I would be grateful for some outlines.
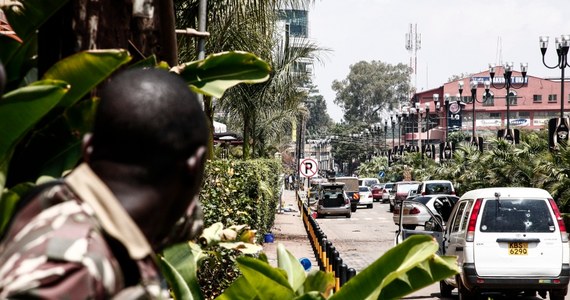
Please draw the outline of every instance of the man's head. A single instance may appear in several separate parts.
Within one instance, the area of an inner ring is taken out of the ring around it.
[[[114,191],[136,220],[138,212],[142,216],[149,207],[158,206],[156,213],[156,221],[165,220],[163,227],[157,235],[161,235],[178,220],[199,191],[204,169],[204,156],[208,133],[208,129],[204,113],[196,96],[181,78],[164,70],[154,69],[134,69],[125,71],[114,77],[102,88],[94,124],[92,138],[87,140],[85,154],[86,160],[103,180],[111,186],[127,187],[122,195],[122,190]],[[129,189],[151,191],[141,196],[146,200],[142,201],[130,196]]]

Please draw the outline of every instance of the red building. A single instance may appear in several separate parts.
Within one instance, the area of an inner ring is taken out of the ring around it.
[[[426,102],[429,106],[429,139],[432,144],[445,140],[445,132],[447,127],[448,132],[459,130],[465,131],[470,136],[473,131],[473,110],[475,110],[475,131],[477,136],[496,136],[498,130],[506,128],[507,121],[506,88],[497,89],[491,85],[489,91],[490,97],[485,97],[484,81],[490,81],[490,74],[488,70],[468,77],[446,83],[437,88],[416,93],[412,99],[413,107],[420,107],[420,116],[415,115],[413,119],[415,126],[413,135],[408,125],[405,136],[406,141],[416,144],[420,137],[423,144],[427,139],[425,112]],[[561,98],[561,81],[541,78],[527,75],[524,81],[521,72],[513,71],[511,78],[512,85],[517,88],[511,88],[510,93],[509,118],[510,128],[527,129],[539,129],[547,127],[549,119],[560,117],[561,105],[560,101],[564,101],[564,110],[570,107],[570,82],[565,82],[565,95]],[[493,82],[496,87],[504,87],[504,67],[497,67]],[[472,102],[470,82],[477,82],[476,95],[476,101]],[[445,119],[445,109],[444,98],[447,93],[449,101],[450,116]],[[463,92],[459,98],[459,82],[463,82]],[[439,99],[439,111],[435,108],[434,99]],[[418,134],[418,122],[422,132]]]

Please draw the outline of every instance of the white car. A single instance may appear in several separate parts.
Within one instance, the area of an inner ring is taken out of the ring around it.
[[[567,293],[570,276],[570,252],[567,233],[562,217],[552,196],[545,190],[533,188],[492,188],[473,190],[464,194],[454,207],[445,230],[440,251],[445,255],[457,256],[457,263],[460,269],[460,274],[440,282],[441,297],[449,297],[453,288],[458,288],[460,299],[479,299],[481,295],[494,294],[502,294],[511,299],[521,294],[535,296],[537,291],[544,299],[548,293],[550,299],[562,300]]]
[[[359,197],[360,195],[359,201],[359,205],[366,205],[368,209],[373,207],[373,196],[370,187],[366,186],[359,186]]]
[[[406,200],[404,203],[404,209],[402,212],[402,228],[413,230],[418,226],[425,226],[426,222],[430,220],[434,215],[440,223],[444,224],[447,220],[455,204],[459,199],[459,197],[448,195],[431,195],[427,196],[420,196],[416,197],[412,200]],[[399,225],[400,211],[400,206],[398,203],[393,212],[393,220],[396,225]],[[427,211],[430,210],[431,214]]]

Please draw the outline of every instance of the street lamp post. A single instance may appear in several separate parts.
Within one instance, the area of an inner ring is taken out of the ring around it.
[[[511,88],[514,89],[518,89],[522,88],[525,84],[526,75],[528,67],[528,64],[524,63],[521,63],[521,72],[523,77],[522,82],[520,86],[513,85],[512,80],[513,62],[507,62],[504,66],[504,72],[503,76],[505,80],[504,84],[500,86],[496,86],[493,81],[494,81],[495,71],[495,66],[489,63],[489,69],[491,80],[491,86],[496,89],[506,88],[507,94],[506,98],[507,106],[507,135],[510,135],[510,92]]]
[[[450,96],[447,92],[445,95],[444,93],[445,116],[445,122],[446,126],[445,131],[445,140],[447,143],[448,138],[449,122],[448,109],[449,111],[449,102]]]
[[[385,149],[388,149],[387,140],[387,129],[388,123],[387,119],[384,119],[384,128],[385,144]],[[392,136],[392,140],[393,142],[393,138]]]
[[[425,116],[426,126],[426,146],[429,146],[429,117],[430,107],[430,103],[425,103],[425,110],[426,118]]]
[[[564,95],[565,69],[568,65],[569,66],[567,58],[570,46],[570,35],[562,35],[560,38],[556,37],[555,40],[555,45],[558,58],[558,65],[550,66],[545,62],[545,54],[547,50],[549,40],[549,36],[542,36],[539,38],[540,48],[542,55],[542,62],[547,68],[552,69],[559,68],[561,71],[561,94],[560,101],[561,105],[560,110],[560,119],[564,118],[564,104],[565,100]]]

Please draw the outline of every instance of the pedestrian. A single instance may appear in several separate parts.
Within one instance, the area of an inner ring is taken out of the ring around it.
[[[83,162],[66,177],[38,188],[17,211],[0,242],[0,298],[89,299],[151,299],[168,297],[168,292],[161,287],[162,278],[157,265],[155,253],[172,243],[190,239],[193,218],[198,212],[197,198],[203,177],[208,129],[204,114],[196,96],[179,77],[163,70],[153,69],[131,69],[111,78],[101,91],[92,133],[85,136],[83,142]]]

